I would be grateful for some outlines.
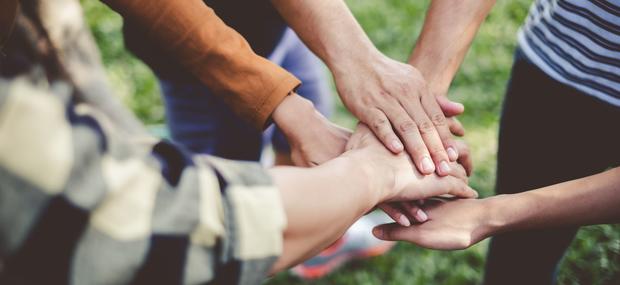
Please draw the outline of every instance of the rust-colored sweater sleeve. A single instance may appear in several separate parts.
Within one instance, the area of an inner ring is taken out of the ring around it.
[[[298,79],[280,67],[254,53],[245,39],[233,29],[229,27],[201,0],[101,0],[124,17],[142,26],[149,35],[174,57],[169,60],[178,60],[215,93],[221,95],[236,113],[260,129],[265,127],[272,112],[283,99],[301,83]]]

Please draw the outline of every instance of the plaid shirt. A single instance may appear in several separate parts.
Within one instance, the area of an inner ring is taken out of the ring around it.
[[[261,282],[282,249],[282,232],[285,225],[285,218],[278,191],[260,165],[247,162],[235,162],[208,156],[192,155],[167,142],[128,136],[117,131],[104,116],[88,105],[69,103],[71,89],[65,84],[55,83],[50,87],[23,77],[8,81],[0,79],[0,258],[5,261],[0,284],[202,284],[210,281],[214,284],[256,284]]]
[[[208,156],[192,154],[173,144],[144,136],[141,132],[120,127],[119,117],[107,116],[96,106],[76,96],[97,88],[97,101],[107,103],[112,97],[101,96],[105,84],[89,84],[100,79],[98,61],[78,46],[72,52],[63,52],[60,61],[64,68],[75,66],[83,69],[72,69],[68,76],[96,75],[84,80],[51,79],[49,69],[33,57],[32,65],[15,74],[6,70],[8,60],[27,49],[15,42],[5,50],[7,55],[0,60],[0,87],[0,284],[259,284],[282,251],[282,235],[286,222],[278,190],[272,184],[270,178],[258,163],[235,162]],[[87,62],[84,66],[70,64],[73,60]],[[57,45],[56,49],[76,47]],[[58,8],[54,0],[50,8]]]

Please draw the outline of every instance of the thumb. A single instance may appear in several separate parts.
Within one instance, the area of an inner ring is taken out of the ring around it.
[[[415,226],[404,227],[396,223],[389,224],[380,225],[374,228],[372,232],[375,237],[382,240],[391,241],[409,241],[415,243],[416,237],[416,232],[414,228]]]

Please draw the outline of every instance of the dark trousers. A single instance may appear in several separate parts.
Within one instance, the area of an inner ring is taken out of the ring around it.
[[[554,80],[527,60],[518,50],[506,94],[500,126],[496,190],[497,194],[517,193],[595,174],[617,165],[620,160],[620,109]],[[505,285],[514,284],[524,285],[553,284],[557,266],[578,230],[577,226],[502,234],[492,239],[487,260],[484,285]]]

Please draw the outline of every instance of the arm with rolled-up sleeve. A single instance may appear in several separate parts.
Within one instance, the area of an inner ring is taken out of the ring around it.
[[[165,50],[174,55],[170,60],[178,61],[204,83],[216,94],[220,94],[236,113],[260,129],[265,127],[272,113],[282,100],[300,84],[299,80],[282,68],[255,54],[245,39],[233,29],[229,27],[201,0],[170,1],[166,0],[101,0],[126,18],[142,27],[150,37]]]

